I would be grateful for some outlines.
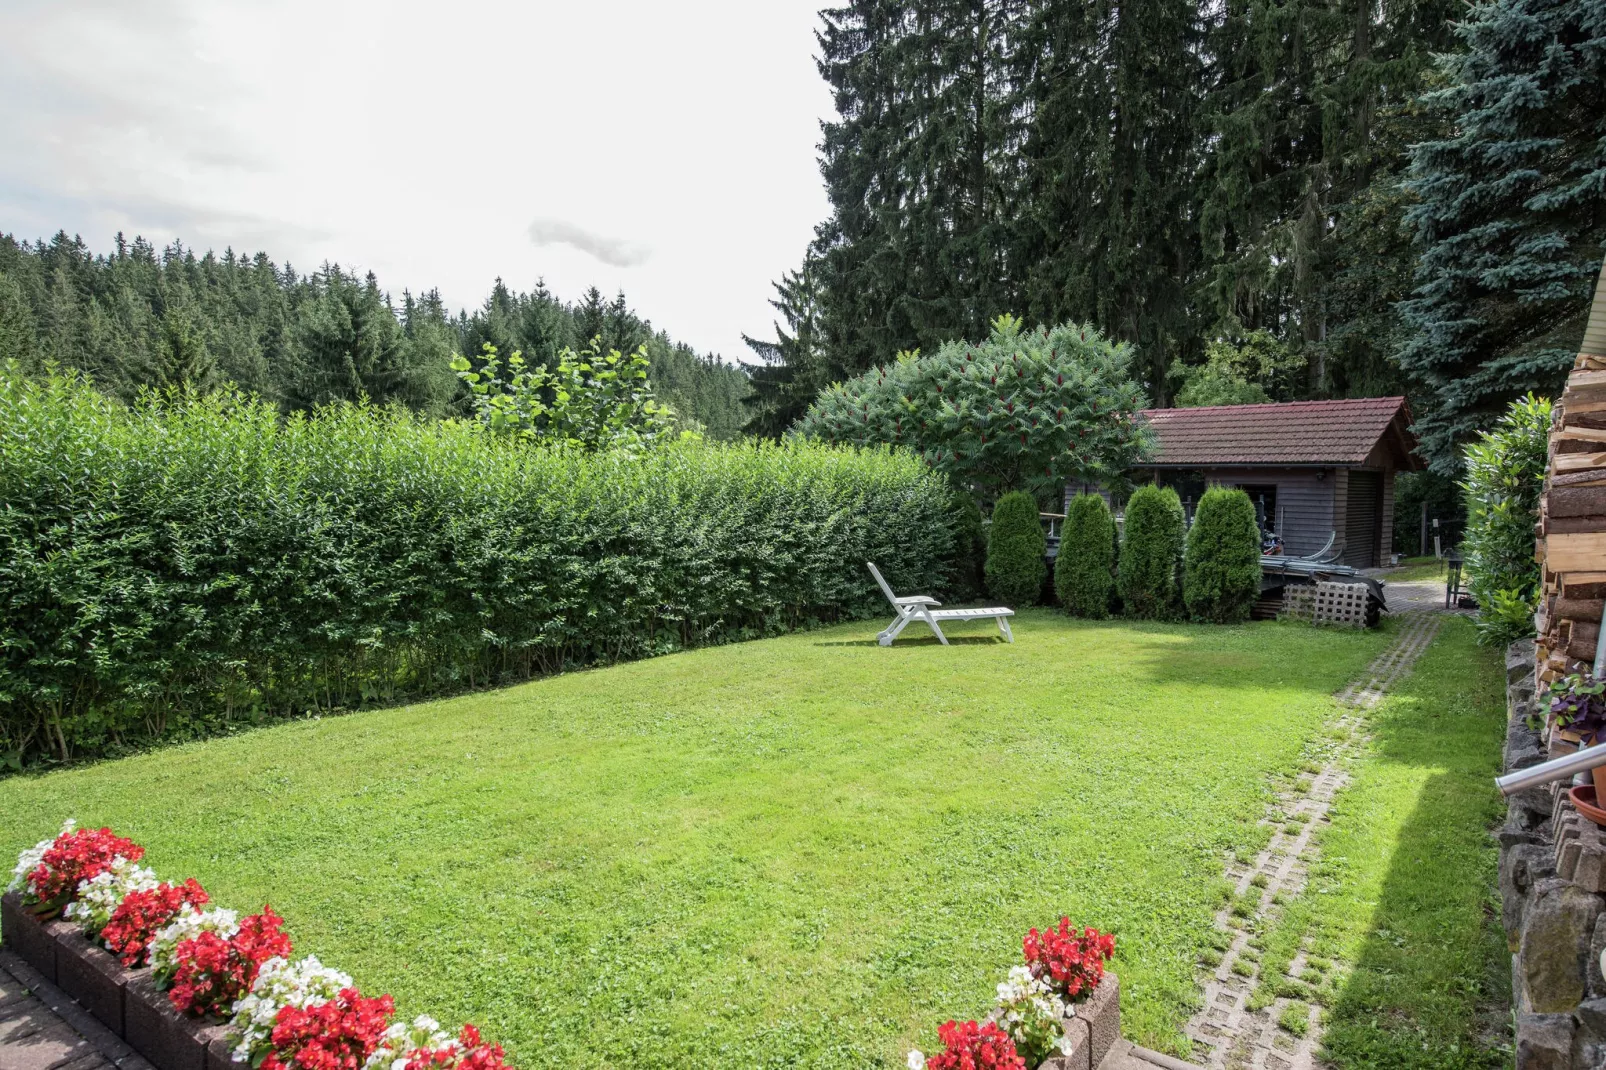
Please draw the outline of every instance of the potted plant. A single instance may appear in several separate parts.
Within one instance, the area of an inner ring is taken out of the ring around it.
[[[1577,742],[1580,748],[1595,746],[1606,741],[1606,682],[1590,673],[1574,674],[1552,681],[1549,690],[1551,715],[1562,738]],[[1597,801],[1606,797],[1606,769],[1597,766],[1592,772]]]

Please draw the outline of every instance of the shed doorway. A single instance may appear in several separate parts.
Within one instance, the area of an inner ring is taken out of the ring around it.
[[[1347,503],[1343,563],[1363,569],[1377,566],[1381,537],[1382,499],[1383,478],[1380,472],[1351,469],[1348,475]]]

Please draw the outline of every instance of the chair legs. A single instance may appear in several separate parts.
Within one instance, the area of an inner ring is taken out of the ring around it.
[[[922,609],[912,609],[908,611],[901,611],[898,617],[877,635],[878,644],[882,646],[891,646],[894,641],[909,624],[917,620],[926,624],[942,645],[951,645],[936,620]],[[1001,633],[1006,642],[1013,643],[1013,635],[1007,617],[995,617]]]

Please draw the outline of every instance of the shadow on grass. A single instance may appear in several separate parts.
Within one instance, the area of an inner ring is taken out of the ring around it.
[[[1002,636],[948,636],[949,645],[989,645],[1004,644]],[[913,637],[900,636],[892,645],[896,647],[923,646],[937,647],[942,645],[935,636]],[[878,641],[872,638],[863,640],[817,641],[813,645],[819,647],[875,647],[879,645]]]

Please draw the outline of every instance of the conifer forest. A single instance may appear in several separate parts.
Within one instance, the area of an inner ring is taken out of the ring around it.
[[[1554,391],[1576,353],[1606,234],[1606,5],[1596,0],[1102,0],[1051,3],[1040,0],[857,0],[822,14],[817,64],[834,93],[837,117],[822,126],[821,167],[832,207],[799,266],[776,283],[777,336],[750,342],[767,363],[755,372],[756,427],[776,431],[793,423],[823,386],[885,362],[902,349],[933,352],[949,338],[983,339],[994,315],[1007,310],[1031,323],[1086,322],[1135,347],[1151,402],[1169,404],[1408,394],[1425,456],[1442,476],[1457,474],[1460,447],[1526,390]]]

